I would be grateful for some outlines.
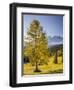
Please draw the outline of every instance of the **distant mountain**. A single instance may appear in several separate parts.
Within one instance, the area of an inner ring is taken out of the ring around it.
[[[48,40],[49,47],[50,46],[56,45],[63,44],[63,38],[59,36],[50,37],[49,35]]]
[[[58,44],[60,45],[54,45],[50,47],[50,52],[55,52],[57,50],[63,49],[63,44]]]

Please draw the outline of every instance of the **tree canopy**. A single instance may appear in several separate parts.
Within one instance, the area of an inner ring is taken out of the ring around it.
[[[25,41],[24,56],[27,56],[29,59],[29,61],[31,64],[36,66],[37,69],[38,65],[43,64],[47,64],[47,63],[49,59],[49,52],[50,54],[48,46],[48,40],[46,34],[43,30],[43,27],[41,26],[39,21],[37,20],[33,20],[30,25],[27,31],[27,41]]]

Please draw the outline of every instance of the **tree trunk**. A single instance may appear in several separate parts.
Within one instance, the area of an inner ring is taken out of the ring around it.
[[[62,55],[62,64],[63,62],[63,53]]]
[[[57,53],[57,49],[56,51],[54,63],[57,64],[58,62]]]
[[[34,73],[35,72],[41,72],[38,68],[38,63],[36,59],[36,65]]]

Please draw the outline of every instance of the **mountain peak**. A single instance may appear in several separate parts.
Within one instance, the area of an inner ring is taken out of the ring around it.
[[[63,37],[59,36],[52,36],[54,37],[49,36],[48,39],[49,46],[50,45],[54,45],[59,44],[63,44]]]

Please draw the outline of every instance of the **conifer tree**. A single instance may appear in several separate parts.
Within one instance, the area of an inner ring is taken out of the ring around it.
[[[43,30],[42,26],[41,26],[39,21],[37,20],[33,20],[30,25],[27,32],[27,38],[28,36],[27,41],[29,41],[24,43],[26,43],[24,51],[24,56],[27,56],[28,57],[31,64],[35,66],[35,72],[40,72],[39,68],[37,67],[41,64],[47,64],[49,59],[49,55],[48,42],[47,38],[46,33],[43,32]]]

